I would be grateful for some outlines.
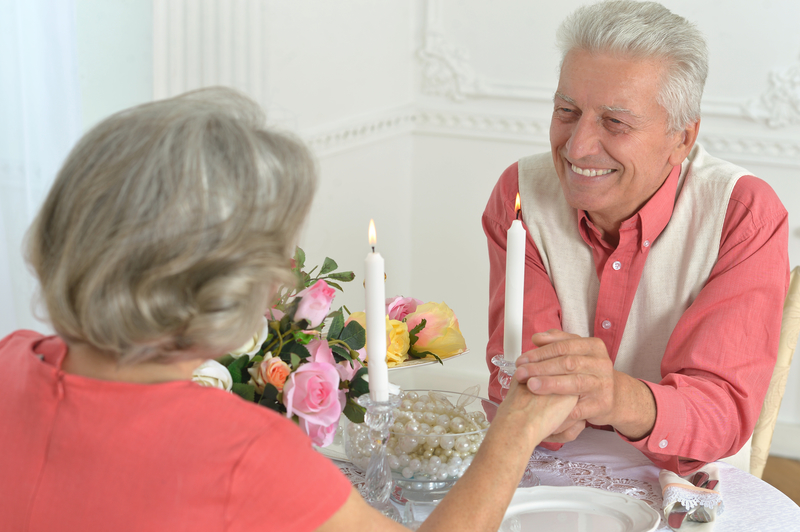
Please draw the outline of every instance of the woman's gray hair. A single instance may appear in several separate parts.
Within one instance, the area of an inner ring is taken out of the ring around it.
[[[68,342],[86,343],[117,358],[122,363],[218,356],[242,344],[256,329],[278,283],[292,280],[289,266],[300,227],[310,207],[316,185],[316,167],[308,148],[290,135],[265,129],[263,112],[255,102],[231,89],[213,88],[139,106],[111,116],[88,132],[71,151],[27,236],[27,259],[39,278],[49,318],[57,332]]]
[[[640,58],[648,58],[665,61],[667,73],[662,81],[658,101],[667,111],[669,131],[679,131],[687,125],[700,119],[700,107],[703,90],[708,70],[708,53],[705,39],[695,25],[655,2],[637,2],[629,0],[616,0],[580,7],[563,21],[557,32],[557,43],[562,55],[562,66],[565,56],[573,49],[583,50],[592,53],[609,53]]]

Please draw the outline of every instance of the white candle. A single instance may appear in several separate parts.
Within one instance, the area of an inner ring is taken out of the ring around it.
[[[369,243],[372,249],[365,259],[365,267],[366,271],[365,280],[366,295],[365,306],[367,342],[367,356],[370,396],[373,401],[382,402],[388,401],[388,369],[386,361],[385,289],[384,260],[380,254],[375,252],[376,236],[374,221],[371,219],[369,227]]]
[[[521,355],[522,345],[523,304],[524,298],[524,276],[526,241],[526,233],[520,220],[516,218],[507,232],[506,276],[505,283],[504,346],[504,359],[513,362]],[[519,217],[520,203],[519,194],[517,194],[515,209]]]

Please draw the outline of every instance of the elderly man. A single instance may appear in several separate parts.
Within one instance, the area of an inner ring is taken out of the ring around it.
[[[745,170],[709,155],[696,141],[700,122],[700,102],[707,71],[707,50],[703,37],[693,25],[654,2],[606,2],[580,8],[562,23],[558,35],[562,59],[550,130],[551,152],[524,158],[503,172],[482,215],[491,266],[488,359],[502,352],[506,232],[515,216],[514,199],[519,191],[527,236],[524,296],[523,351],[514,376],[536,394],[579,394],[579,400],[569,419],[546,441],[561,443],[573,441],[587,425],[614,430],[659,466],[686,475],[708,462],[740,453],[738,466],[748,468],[750,440],[775,363],[783,302],[788,285],[788,227],[786,210],[768,185]],[[497,369],[491,364],[490,396],[500,399]]]

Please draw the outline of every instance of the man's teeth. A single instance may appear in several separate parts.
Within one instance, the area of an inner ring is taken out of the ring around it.
[[[590,177],[599,176],[605,175],[612,172],[614,169],[604,169],[600,170],[590,169],[582,169],[572,164],[571,168],[575,173],[586,176]]]

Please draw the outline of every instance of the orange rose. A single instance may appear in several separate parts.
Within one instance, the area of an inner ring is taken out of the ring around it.
[[[278,357],[274,357],[262,361],[259,368],[259,373],[262,381],[273,385],[278,391],[282,391],[286,380],[291,372],[290,367]]]

